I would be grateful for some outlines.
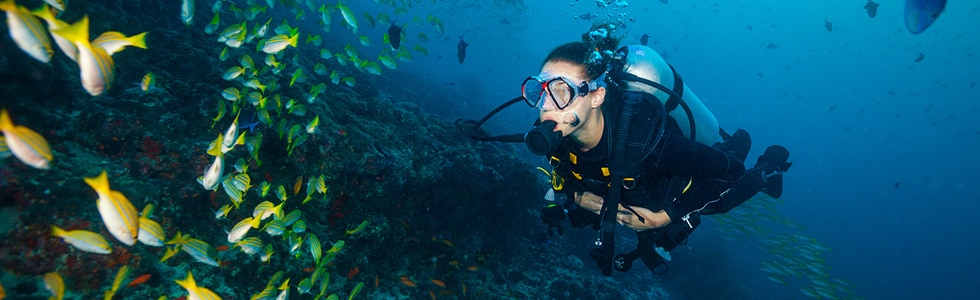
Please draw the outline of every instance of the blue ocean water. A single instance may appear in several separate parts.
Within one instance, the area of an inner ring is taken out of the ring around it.
[[[784,144],[791,152],[792,168],[787,174],[781,200],[754,199],[725,218],[708,218],[687,245],[675,249],[669,273],[654,276],[642,268],[612,277],[612,281],[631,288],[661,287],[675,299],[809,299],[801,290],[814,285],[809,278],[793,277],[785,285],[767,278],[766,264],[817,245],[831,249],[822,251],[818,262],[795,266],[807,272],[808,266],[848,284],[838,296],[872,299],[932,298],[968,298],[980,295],[974,268],[980,264],[976,220],[971,215],[978,190],[976,170],[980,165],[973,153],[980,145],[979,94],[980,62],[974,53],[980,48],[980,3],[952,1],[934,25],[917,36],[905,30],[901,1],[882,1],[873,20],[863,11],[864,1],[825,1],[806,3],[779,1],[620,1],[624,7],[599,7],[596,1],[420,1],[403,18],[393,20],[406,25],[404,47],[416,47],[419,31],[428,32],[427,55],[418,54],[376,80],[358,79],[359,92],[374,95],[410,88],[423,97],[391,96],[450,122],[458,118],[475,119],[516,95],[523,79],[538,72],[544,56],[557,45],[576,40],[596,21],[622,21],[623,44],[638,43],[642,34],[650,35],[650,45],[670,62],[729,132],[745,127],[755,140],[749,161],[770,144]],[[572,279],[599,274],[588,257],[591,230],[569,230],[568,236],[539,246],[548,254],[575,255],[585,264]],[[110,98],[94,98],[98,106],[113,107],[112,100],[135,98],[136,83],[145,72],[131,63],[141,50],[125,50],[118,60],[120,78]],[[356,35],[342,26],[339,13],[333,12],[334,27],[323,43],[337,50],[365,35],[377,46],[387,25],[362,26]],[[538,112],[522,107],[509,109],[486,126],[494,133],[526,132]],[[185,34],[198,39],[212,1],[198,1],[197,27],[151,27],[150,43],[162,43]],[[203,84],[168,87],[183,99],[216,99],[221,87]],[[193,69],[216,79],[227,66],[215,63],[212,70],[198,70],[196,61],[184,66],[152,66],[177,78]],[[45,135],[61,151],[51,136],[61,123],[45,123],[44,112],[20,119]],[[356,280],[371,281],[349,275],[354,255],[332,270],[346,293]],[[365,295],[428,298],[424,291],[398,294],[384,284],[381,289],[366,288]],[[375,1],[346,1],[357,14],[389,10]],[[466,248],[465,238],[436,230],[420,234],[421,239],[452,239],[458,248]],[[441,19],[445,33],[437,36],[426,22],[409,19],[409,15],[424,19],[427,13]],[[195,52],[168,54],[190,57],[216,54],[220,46],[191,45]],[[200,128],[177,128],[181,121],[172,121],[174,140],[202,134]],[[389,283],[402,269],[369,269],[361,264],[366,274],[381,274]],[[63,56],[46,75],[76,72]],[[153,295],[178,293],[170,277],[157,276],[155,285],[170,287]],[[95,10],[97,1],[77,1],[68,16],[78,17],[85,8]],[[160,11],[159,18],[178,23],[177,2]],[[457,44],[461,38],[469,43],[465,63],[457,62]],[[546,163],[517,145],[514,151],[536,166]],[[293,22],[302,29],[319,27],[312,10],[305,20]],[[497,270],[481,264],[481,272],[511,275],[531,270]],[[773,237],[798,236],[797,243],[767,244]],[[68,110],[73,108],[59,99],[39,106]],[[324,129],[337,132],[337,142],[349,134],[342,124]],[[595,275],[599,287],[614,290],[621,287]],[[180,224],[206,232],[212,222]],[[13,95],[0,102],[12,106],[27,95]],[[223,241],[223,232],[212,232],[209,241]],[[4,52],[21,54],[5,39]],[[314,58],[301,58],[310,75]],[[370,248],[352,238],[348,248]],[[101,31],[112,28],[112,22],[95,23]],[[71,102],[88,107],[88,95]],[[17,62],[30,59],[25,55],[4,57]],[[412,228],[436,228],[429,219],[430,227],[411,221]],[[210,118],[214,112],[211,103],[202,106]],[[114,128],[108,117],[101,129]],[[356,225],[359,220],[345,220],[341,225]],[[310,51],[302,36],[300,50]],[[52,80],[61,88],[69,80]],[[235,278],[216,271],[213,277]],[[511,202],[496,209],[521,206]],[[203,150],[185,155],[204,156]],[[539,222],[525,226],[538,230]],[[282,85],[292,72],[279,79]],[[428,284],[425,276],[414,279]],[[19,164],[9,157],[4,163]]]

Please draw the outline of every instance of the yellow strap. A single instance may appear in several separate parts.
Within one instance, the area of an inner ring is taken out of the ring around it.
[[[569,161],[573,164],[577,164],[577,156],[573,153],[569,152]]]
[[[553,170],[551,174],[551,178],[552,188],[556,191],[560,191],[563,189],[564,183],[564,179],[561,177]]]
[[[687,192],[689,188],[693,185],[693,178],[691,179],[689,179],[689,181],[686,187],[683,189],[682,194]]]

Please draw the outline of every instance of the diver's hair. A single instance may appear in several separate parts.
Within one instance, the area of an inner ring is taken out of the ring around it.
[[[582,65],[585,70],[586,80],[593,80],[597,78],[605,72],[615,50],[619,43],[619,39],[613,36],[616,25],[610,23],[594,24],[590,31],[583,34],[581,42],[573,42],[562,45],[554,49],[545,59],[544,63],[552,61],[562,61]]]

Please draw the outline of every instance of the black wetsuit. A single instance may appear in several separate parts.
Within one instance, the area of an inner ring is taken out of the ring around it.
[[[700,224],[700,214],[724,213],[742,203],[760,191],[762,183],[758,172],[746,172],[742,159],[726,149],[727,144],[705,145],[684,136],[673,121],[668,121],[662,137],[648,149],[650,154],[641,161],[642,167],[640,173],[635,176],[631,188],[621,194],[620,204],[643,207],[655,212],[664,210],[671,219],[671,223],[661,228],[639,232],[640,242],[647,246],[652,245],[670,251],[683,241]],[[578,207],[574,203],[574,193],[588,191],[603,197],[609,192],[610,173],[608,169],[608,154],[611,150],[609,145],[618,111],[606,110],[604,115],[605,131],[598,144],[588,151],[581,151],[574,141],[566,138],[557,150],[549,154],[549,159],[559,177],[556,191],[565,193],[568,200],[565,207],[569,212],[569,218],[575,228],[592,224],[597,229],[600,221],[597,214]],[[639,128],[630,128],[631,133],[657,129],[644,127],[643,122],[639,122]],[[649,113],[650,109],[638,111]],[[651,109],[663,109],[659,106]]]

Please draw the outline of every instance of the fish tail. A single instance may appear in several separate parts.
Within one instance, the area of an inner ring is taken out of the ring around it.
[[[88,178],[88,177],[84,178],[84,181],[92,187],[96,192],[101,194],[110,192],[109,183],[107,173],[104,169],[101,174],[95,177]]]
[[[138,34],[128,38],[130,42],[134,47],[138,47],[143,49],[147,48],[145,40],[145,35],[146,37],[147,32],[143,32],[143,33]]]
[[[12,122],[6,109],[2,109],[1,111],[0,109],[0,130],[9,130],[14,128],[14,124]]]
[[[61,237],[65,236],[68,233],[63,229],[54,225],[51,226],[52,230],[52,236]]]
[[[75,23],[71,24],[64,28],[54,30],[54,34],[55,33],[70,41],[74,43],[78,43],[89,44],[89,19],[86,14],[82,19]]]
[[[35,16],[47,21],[52,21],[56,19],[56,18],[52,12],[51,13],[50,6],[46,3],[42,3],[42,6],[38,7],[37,9],[31,10],[31,13]]]
[[[9,11],[15,11],[17,10],[17,6],[14,0],[4,0],[0,1],[0,10]]]

